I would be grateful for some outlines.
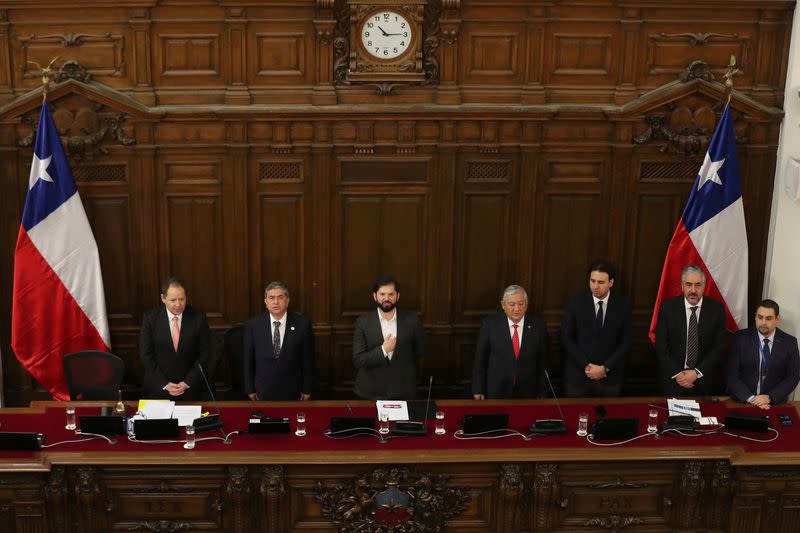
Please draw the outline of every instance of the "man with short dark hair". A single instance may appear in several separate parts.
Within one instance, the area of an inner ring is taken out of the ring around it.
[[[142,397],[167,399],[185,401],[197,401],[202,399],[206,388],[197,364],[206,365],[210,355],[211,334],[205,313],[187,305],[187,294],[185,282],[176,277],[170,277],[161,285],[161,300],[163,304],[145,314],[140,335],[140,357],[145,370]]]
[[[501,301],[502,312],[491,315],[483,321],[479,334],[474,357],[472,381],[473,399],[535,398],[543,395],[545,388],[545,374],[548,345],[548,335],[544,320],[528,311],[528,294],[520,285],[511,285],[505,289]]]
[[[416,376],[417,360],[427,353],[427,344],[423,327],[415,311],[400,309],[396,307],[400,297],[399,283],[393,277],[385,276],[377,279],[373,286],[373,297],[377,310],[362,314],[356,321],[353,339],[353,361],[357,371],[355,383],[355,394],[362,398],[369,399],[412,400],[416,395]]]
[[[764,409],[769,409],[771,405],[785,402],[800,380],[800,357],[797,339],[777,327],[780,320],[779,306],[774,300],[766,299],[759,303],[755,313],[755,325],[737,332],[734,336],[730,353],[726,366],[727,385],[731,395],[736,399]]]
[[[620,395],[626,362],[631,343],[631,308],[626,298],[613,287],[615,283],[615,269],[611,264],[598,260],[589,267],[589,288],[573,294],[566,304],[562,320],[561,334],[562,348],[566,355],[564,363],[564,377],[567,396],[577,397],[594,396],[610,397]]]
[[[264,292],[264,301],[267,312],[251,318],[245,325],[244,344],[244,383],[245,391],[252,400],[303,401],[310,399],[313,385],[314,351],[314,341],[310,321],[302,315],[288,311],[290,300],[289,290],[283,282],[275,281],[268,284]]]
[[[699,266],[691,265],[683,269],[681,277],[682,295],[667,299],[660,306],[655,335],[655,345],[658,361],[658,377],[662,392],[666,396],[706,395],[712,392],[713,382],[726,340],[726,314],[722,303],[704,295],[706,284],[706,275]]]

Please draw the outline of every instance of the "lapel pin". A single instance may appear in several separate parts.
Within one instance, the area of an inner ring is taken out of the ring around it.
[[[294,331],[296,329],[294,328],[296,327],[292,326],[291,325],[290,330]]]

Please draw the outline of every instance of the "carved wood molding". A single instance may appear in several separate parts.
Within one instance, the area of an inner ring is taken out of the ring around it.
[[[422,473],[411,475],[407,467],[377,467],[376,469],[332,486],[317,482],[315,498],[320,505],[323,515],[337,525],[342,533],[380,532],[405,533],[440,532],[447,521],[459,515],[465,510],[470,499],[469,491],[462,487],[447,486],[447,476]]]
[[[645,522],[641,517],[629,515],[628,516],[610,515],[609,516],[593,517],[584,521],[582,525],[587,527],[594,526],[598,526],[611,531],[616,531],[619,529],[623,529],[629,526],[644,524]]]
[[[249,471],[246,466],[230,466],[228,469],[228,477],[225,487],[225,491],[231,503],[231,507],[233,511],[233,531],[240,533],[246,533],[248,521],[247,516],[247,509],[249,501],[250,492]]]
[[[279,533],[283,530],[282,526],[283,522],[281,510],[283,506],[283,498],[285,494],[285,475],[283,466],[277,465],[268,465],[261,468],[261,480],[259,486],[259,492],[262,498],[264,510],[263,514],[266,526],[265,530],[270,533]]]
[[[631,488],[645,488],[649,486],[648,483],[638,483],[626,482],[622,477],[618,477],[610,481],[599,483],[585,485],[586,488],[595,489],[608,489]]]
[[[54,40],[59,41],[62,46],[66,48],[75,47],[80,47],[86,40],[105,41],[114,41],[117,39],[109,32],[103,34],[97,35],[82,33],[67,32],[60,34],[39,35],[34,33],[26,37],[20,37],[19,41],[24,45],[37,40]]]
[[[738,33],[726,34],[708,32],[681,33],[675,34],[667,34],[661,31],[654,40],[685,40],[695,46],[701,46],[707,44],[712,38],[721,38],[733,40],[740,38]]]

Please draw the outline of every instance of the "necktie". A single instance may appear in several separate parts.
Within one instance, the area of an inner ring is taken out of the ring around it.
[[[514,353],[515,359],[518,359],[520,350],[520,343],[518,331],[519,324],[513,324],[514,331],[512,337],[512,345]]]
[[[273,344],[273,349],[275,357],[278,357],[281,349],[280,332],[280,324],[279,320],[274,322]]]
[[[697,364],[699,355],[699,336],[697,316],[696,314],[697,306],[690,307],[691,313],[689,321],[687,339],[686,367],[690,369],[695,368]]]
[[[768,368],[770,353],[769,342],[769,338],[764,338],[761,353],[761,375],[762,379],[766,376]]]
[[[178,348],[180,332],[179,322],[179,318],[177,316],[173,316],[171,333],[174,350],[177,352]]]
[[[603,301],[601,300],[599,301],[598,302],[598,308],[596,316],[596,325],[597,329],[602,329],[603,325]]]

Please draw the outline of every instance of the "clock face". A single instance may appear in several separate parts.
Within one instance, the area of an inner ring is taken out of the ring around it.
[[[360,30],[361,41],[364,48],[369,55],[377,59],[386,60],[394,59],[404,54],[409,48],[413,38],[411,25],[405,16],[393,10],[379,10],[369,14],[362,23]]]

